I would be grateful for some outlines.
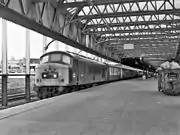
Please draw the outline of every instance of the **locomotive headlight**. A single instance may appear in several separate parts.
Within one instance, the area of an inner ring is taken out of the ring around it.
[[[43,74],[43,77],[46,78],[48,76],[45,74]]]
[[[54,74],[53,77],[56,78],[57,78],[57,74]]]

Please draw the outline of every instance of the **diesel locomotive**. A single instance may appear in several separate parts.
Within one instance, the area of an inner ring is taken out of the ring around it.
[[[55,96],[57,94],[65,92],[69,92],[72,88],[76,88],[89,85],[87,86],[93,85],[99,83],[103,83],[111,81],[133,77],[139,76],[139,72],[136,70],[125,67],[121,65],[112,65],[101,62],[98,62],[92,59],[76,54],[77,53],[58,51],[51,51],[53,52],[48,52],[44,54],[40,57],[40,64],[36,67],[35,74],[35,87],[34,87],[37,93],[38,98],[42,99]]]

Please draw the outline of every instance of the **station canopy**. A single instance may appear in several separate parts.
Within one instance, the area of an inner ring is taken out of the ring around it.
[[[82,24],[84,33],[93,35],[95,37],[98,44],[103,45],[107,47],[114,52],[119,53],[120,57],[124,58],[131,57],[142,57],[156,67],[169,57],[175,57],[178,45],[180,34],[180,0],[62,0],[58,2],[58,6],[61,7],[68,12],[68,15],[71,21],[76,21]]]
[[[99,46],[103,46],[108,49],[116,55],[114,57],[118,56],[122,59],[129,58],[138,58],[143,57],[143,60],[148,62],[155,67],[157,67],[164,61],[171,57],[176,57],[178,53],[180,59],[180,51],[177,51],[179,47],[180,31],[180,0],[26,0],[26,4],[30,2],[35,5],[34,3],[41,3],[35,7],[38,11],[40,5],[44,9],[41,2],[49,2],[56,8],[60,9],[68,22],[67,24],[72,23],[78,24],[78,27],[81,27],[81,32],[87,35],[91,35],[95,41]],[[22,9],[27,7],[23,4],[24,0],[1,0],[0,4],[1,3],[6,3],[5,5],[10,8],[12,8],[11,6],[18,9],[17,11],[24,15],[24,10]],[[1,4],[2,11],[6,10]],[[19,3],[19,9],[15,6]],[[13,16],[15,21],[19,20]],[[8,10],[7,13],[11,13],[11,10]],[[1,16],[7,17],[2,13]],[[42,12],[39,16],[43,16]],[[49,20],[48,24],[52,22]],[[34,16],[36,13],[34,11]],[[22,18],[24,17],[20,18],[25,22]],[[38,20],[38,16],[36,19]],[[24,25],[26,23],[22,23]],[[40,31],[40,27],[38,30]]]

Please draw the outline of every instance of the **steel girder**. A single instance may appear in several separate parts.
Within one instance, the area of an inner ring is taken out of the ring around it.
[[[60,7],[73,8],[79,7],[81,5],[83,6],[82,11],[81,10],[75,19],[81,19],[81,21],[84,25],[83,32],[87,34],[93,34],[96,38],[97,43],[110,40],[108,43],[103,43],[102,45],[110,48],[112,44],[115,46],[122,48],[122,44],[119,44],[119,40],[127,43],[129,39],[132,43],[135,40],[139,40],[138,46],[140,50],[133,50],[136,51],[145,51],[141,46],[142,40],[144,44],[148,44],[156,54],[153,48],[149,43],[150,38],[153,43],[159,44],[158,40],[166,39],[176,39],[174,44],[179,41],[180,33],[180,9],[177,9],[174,0],[116,0],[86,1],[78,1],[70,2],[69,0],[65,0],[67,1],[61,5],[59,5]],[[116,44],[113,43],[112,39],[118,40]],[[162,44],[165,45],[165,43]]]
[[[122,17],[136,16],[140,16],[155,15],[160,15],[169,14],[173,14],[177,13],[178,17],[180,14],[180,9],[167,9],[165,10],[161,10],[154,12],[156,11],[136,11],[132,12],[134,11],[128,12],[120,12],[112,13],[100,14],[92,15],[88,15],[82,16],[84,15],[77,17],[82,20],[87,19],[89,20],[103,18],[107,18]]]
[[[135,26],[146,25],[144,26],[151,25],[157,25],[161,24],[162,26],[162,24],[167,25],[178,25],[180,24],[180,20],[178,19],[174,19],[173,21],[171,20],[166,20],[150,21],[145,21],[147,20],[141,21],[128,22],[120,23],[109,23],[108,26],[111,27],[126,27]],[[87,32],[88,30],[89,29],[93,29],[102,28],[106,28],[107,26],[107,24],[89,24],[91,25],[87,25],[86,30]]]
[[[69,13],[67,10],[58,8],[57,7],[58,4],[56,0],[51,1],[47,0],[38,0],[40,1],[32,0],[1,0],[0,3],[0,17],[18,24],[23,26],[40,33],[44,35],[60,41],[63,42],[68,45],[81,49],[85,51],[104,58],[107,59],[118,62],[120,58],[116,59],[115,59],[111,57],[112,52],[106,49],[94,45],[94,40],[93,36],[87,35],[83,35],[85,34],[81,33],[82,29],[82,24],[77,21],[73,21],[68,18]]]
[[[180,34],[180,33],[176,32],[177,33],[165,33],[167,34],[163,33],[159,33],[151,34],[153,33],[147,34],[138,34],[128,33],[128,35],[121,35],[123,34],[116,36],[103,36],[100,41],[101,42],[108,40],[114,40],[112,39],[117,40],[126,39],[141,38],[173,38],[171,39],[176,38],[178,38]]]
[[[70,1],[66,0],[66,3],[60,4],[59,3],[59,7],[72,8],[78,7],[82,5],[85,7],[85,6],[96,5],[96,6],[99,5],[105,5],[112,4],[127,3],[140,2],[144,2],[145,0],[100,0],[102,1],[97,0],[93,0],[89,2],[85,1],[75,1],[71,2],[73,1],[69,2]],[[158,1],[156,0],[146,0],[148,1]],[[157,0],[160,1],[165,1],[163,0]]]
[[[180,32],[180,27],[176,28],[161,28],[147,29],[137,29],[123,30],[108,30],[104,31],[106,30],[102,31],[95,31],[97,32],[93,31],[89,31],[88,34],[103,34],[101,35],[105,34],[109,34],[124,33],[128,33],[139,32],[137,33],[144,32],[170,32],[168,31],[172,32],[172,31],[176,32]]]
[[[135,38],[127,38],[115,39],[105,40],[101,42],[99,42],[99,44],[104,43],[108,43],[115,44],[113,43],[119,44],[135,42],[141,42],[139,43],[147,42],[151,43],[156,42],[162,43],[169,42],[167,43],[172,42],[170,43],[175,42],[179,42],[180,38],[178,37],[179,38],[173,37],[159,37],[155,38],[153,37],[141,38],[137,37]]]

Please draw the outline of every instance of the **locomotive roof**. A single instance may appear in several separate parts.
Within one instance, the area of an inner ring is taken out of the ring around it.
[[[107,65],[105,63],[99,62],[84,56],[77,54],[76,53],[67,51],[68,52],[62,51],[52,51],[50,52],[44,53],[40,58],[40,59],[45,56],[47,55],[56,53],[57,55],[59,53],[67,55],[71,57],[79,59],[80,58],[82,60],[90,61],[98,64]]]
[[[82,55],[77,54],[73,52],[67,52],[69,53],[75,58],[87,61],[99,64],[104,65],[106,65],[106,63],[100,62],[95,60]]]
[[[45,53],[42,55],[41,55],[40,59],[41,58],[47,55],[56,53],[57,55],[59,53],[68,55],[68,56],[72,57],[72,55],[66,52],[62,51],[53,51]]]

